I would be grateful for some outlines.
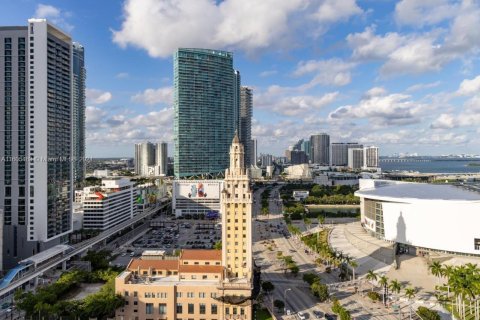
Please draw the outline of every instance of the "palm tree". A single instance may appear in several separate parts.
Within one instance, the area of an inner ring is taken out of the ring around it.
[[[399,293],[401,289],[401,285],[399,281],[395,279],[396,280],[391,280],[389,285],[389,289],[390,289],[392,293],[396,293],[397,294]]]
[[[352,268],[352,275],[354,281],[355,279],[355,268],[359,267],[358,266],[358,264],[355,260],[351,260],[349,263],[349,264]]]
[[[405,291],[405,295],[409,301],[415,297],[416,290],[413,288],[406,288]],[[412,319],[412,304],[410,304],[410,319]]]
[[[447,299],[449,298],[450,290],[449,280],[454,271],[454,267],[450,265],[444,265],[442,271],[442,275],[447,278]]]
[[[324,216],[320,214],[320,215],[317,216],[318,222],[320,225],[320,226],[324,226],[323,225],[325,221],[325,217]]]
[[[441,275],[442,277],[442,267],[440,263],[441,262],[436,261],[432,263],[428,266],[428,268],[432,274],[433,275],[437,277],[439,282]]]
[[[386,297],[388,293],[388,283],[389,279],[384,275],[382,275],[379,279],[378,284],[384,288],[383,300],[384,306],[386,303]]]
[[[406,288],[405,291],[405,296],[410,300],[414,298],[416,293],[416,290],[413,288]]]
[[[374,286],[373,281],[376,281],[378,277],[376,273],[372,270],[368,270],[367,274],[366,275],[366,279],[370,281],[372,281],[372,287],[371,291],[373,292],[373,290]]]

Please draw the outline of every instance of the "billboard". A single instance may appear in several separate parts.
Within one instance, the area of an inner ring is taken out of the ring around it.
[[[186,198],[198,200],[203,199],[219,199],[222,186],[223,186],[223,181],[217,180],[191,180],[187,181],[174,181],[174,186],[173,186],[176,199],[177,198]]]

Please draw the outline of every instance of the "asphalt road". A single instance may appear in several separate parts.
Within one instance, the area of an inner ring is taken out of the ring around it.
[[[255,262],[262,268],[262,281],[271,281],[275,287],[274,291],[264,298],[264,304],[273,309],[273,301],[277,299],[285,301],[286,307],[294,315],[288,316],[284,315],[280,312],[275,312],[275,316],[279,319],[298,319],[297,312],[308,313],[307,319],[314,319],[313,310],[331,313],[330,304],[326,303],[320,303],[310,292],[308,285],[302,279],[302,274],[308,272],[314,272],[320,276],[323,283],[335,283],[339,281],[337,272],[326,273],[323,267],[319,267],[315,264],[313,255],[305,253],[305,248],[299,239],[292,237],[287,238],[282,234],[286,227],[282,215],[282,203],[278,196],[278,190],[281,186],[273,188],[270,194],[271,198],[269,202],[270,216],[261,216],[261,195],[263,189],[257,190],[254,195],[255,202],[253,210],[257,218],[254,222],[253,247]],[[355,319],[384,319],[389,320],[398,319],[397,315],[387,314],[385,309],[379,305],[374,306],[368,301],[353,293],[351,289],[347,288],[333,292],[341,298],[341,302],[352,314]],[[283,255],[290,255],[299,267],[300,271],[296,277],[285,271],[283,264],[277,257],[277,251],[281,251]],[[279,230],[276,225],[281,225]]]

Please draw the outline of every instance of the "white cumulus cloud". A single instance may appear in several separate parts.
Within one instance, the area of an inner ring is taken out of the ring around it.
[[[111,100],[112,96],[111,92],[107,91],[97,90],[99,89],[93,89],[87,88],[86,91],[86,95],[87,103],[96,105],[105,103]]]
[[[132,101],[139,103],[143,103],[148,105],[163,104],[173,104],[173,87],[162,87],[157,89],[147,89],[144,91],[133,96]]]
[[[419,27],[427,25],[433,25],[452,18],[458,13],[459,6],[457,1],[441,0],[402,0],[396,4],[395,11],[395,18],[397,22],[402,25],[410,25]]]
[[[472,79],[466,79],[462,81],[456,93],[462,96],[466,96],[480,93],[480,75]]]
[[[38,4],[34,16],[36,18],[43,18],[48,19],[56,25],[61,28],[65,29],[65,31],[69,32],[73,30],[73,26],[67,22],[65,18],[68,18],[72,14],[69,12],[65,12],[58,8],[51,5],[42,4]]]
[[[336,1],[332,0],[290,0],[286,1],[268,0],[226,0],[217,2],[212,0],[126,0],[123,7],[124,17],[120,30],[113,31],[113,41],[122,47],[130,45],[144,49],[153,57],[169,57],[178,47],[204,47],[242,50],[248,53],[254,52],[268,48],[277,47],[289,49],[295,41],[297,32],[308,33],[306,25],[323,25],[345,19],[362,11],[356,4],[355,0]]]

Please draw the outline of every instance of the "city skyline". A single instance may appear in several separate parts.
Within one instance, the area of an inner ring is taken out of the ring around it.
[[[177,47],[197,47],[228,50],[234,53],[237,68],[242,71],[242,83],[253,89],[252,138],[257,138],[260,151],[281,155],[286,147],[301,138],[320,132],[329,132],[333,141],[344,142],[353,141],[380,146],[383,154],[414,152],[425,154],[475,153],[478,148],[476,123],[480,80],[475,50],[479,48],[479,39],[473,30],[478,30],[480,11],[477,3],[444,1],[421,3],[407,0],[384,3],[345,1],[341,5],[333,1],[296,1],[276,7],[278,15],[266,15],[269,5],[257,6],[247,15],[236,10],[234,0],[228,0],[218,4],[206,2],[199,6],[206,14],[198,15],[193,12],[193,26],[203,25],[198,31],[185,27],[179,35],[168,31],[190,18],[184,6],[179,6],[174,21],[166,17],[173,7],[162,1],[145,1],[134,7],[131,1],[95,4],[96,10],[89,10],[91,2],[67,4],[61,1],[27,2],[6,1],[0,16],[5,25],[22,25],[29,17],[44,17],[68,32],[87,49],[85,60],[89,75],[87,79],[87,156],[133,156],[132,145],[145,140],[163,140],[173,144],[172,76],[172,54]],[[159,20],[169,27],[161,31],[154,27]],[[216,36],[206,38],[198,33],[206,31]],[[270,19],[255,19],[260,16],[268,16]],[[272,25],[282,27],[269,31]],[[248,18],[257,23],[244,23]],[[153,10],[155,5],[165,10]],[[221,31],[216,25],[225,26]]]

